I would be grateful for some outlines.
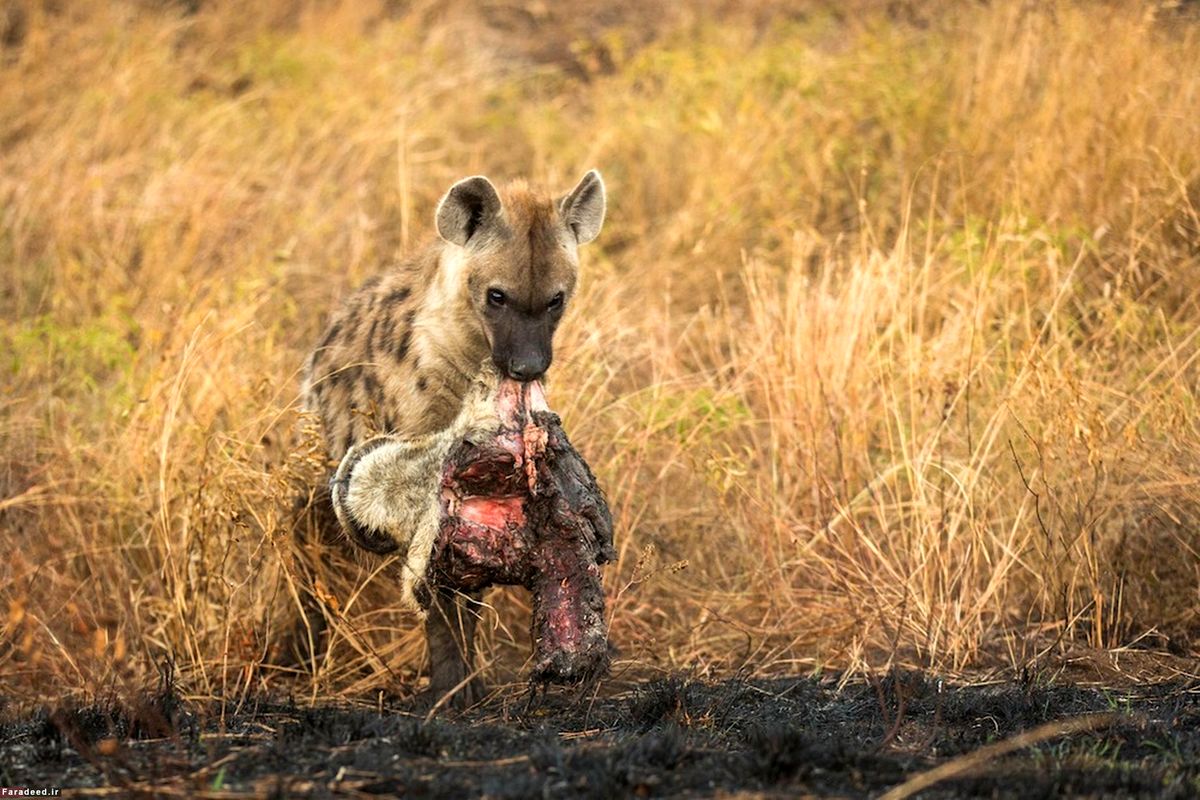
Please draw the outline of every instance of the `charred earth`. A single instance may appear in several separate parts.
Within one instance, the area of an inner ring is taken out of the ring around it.
[[[7,713],[0,727],[0,785],[77,787],[75,796],[316,797],[367,796],[557,798],[760,796],[874,797],[922,773],[1033,729],[1093,716],[1103,724],[1044,739],[998,757],[979,759],[970,769],[928,788],[920,797],[1195,797],[1200,791],[1200,687],[1189,681],[1112,690],[1019,682],[971,686],[950,684],[919,673],[896,673],[871,682],[842,682],[839,675],[700,682],[677,676],[646,682],[607,683],[603,694],[584,701],[554,693],[531,705],[520,691],[499,695],[464,714],[444,714],[431,720],[402,704],[306,706],[265,697],[224,704],[185,703],[168,690],[142,698]]]

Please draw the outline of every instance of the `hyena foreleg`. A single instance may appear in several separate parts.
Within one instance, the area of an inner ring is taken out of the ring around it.
[[[434,594],[425,622],[429,656],[431,702],[436,703],[451,695],[445,702],[455,708],[466,708],[482,700],[486,692],[485,685],[475,670],[475,631],[482,609],[481,592],[464,593],[446,589],[437,589]]]

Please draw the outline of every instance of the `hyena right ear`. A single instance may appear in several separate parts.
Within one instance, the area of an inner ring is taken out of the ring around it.
[[[439,203],[436,214],[436,224],[439,235],[449,243],[464,246],[479,232],[495,220],[502,211],[502,204],[496,189],[485,176],[473,176],[455,183]]]
[[[598,236],[604,220],[606,208],[606,190],[599,172],[593,169],[584,176],[574,189],[560,201],[560,212],[569,229],[573,232],[579,244],[585,244],[592,241]]]

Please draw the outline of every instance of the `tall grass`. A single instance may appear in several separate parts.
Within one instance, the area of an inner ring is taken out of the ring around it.
[[[869,669],[900,662],[945,671],[1035,668],[1067,653],[1195,652],[1200,628],[1200,26],[1171,4],[937,4],[901,13],[896,4],[796,4],[745,9],[505,6],[275,3],[254,6],[153,3],[9,3],[1,15],[0,118],[0,418],[1,674],[10,693],[28,697],[105,689],[170,667],[193,694],[235,696],[264,686],[356,695],[416,686],[424,644],[413,620],[397,610],[387,570],[296,535],[293,503],[323,472],[311,424],[298,413],[298,369],[339,297],[431,234],[432,204],[455,178],[480,172],[565,187],[591,165],[603,169],[612,197],[606,231],[585,256],[583,289],[562,330],[550,397],[607,489],[618,521],[619,562],[607,574],[620,670]],[[498,590],[484,632],[494,678],[519,674],[528,598]],[[329,651],[300,665],[284,665],[306,598],[314,598],[332,629]]]

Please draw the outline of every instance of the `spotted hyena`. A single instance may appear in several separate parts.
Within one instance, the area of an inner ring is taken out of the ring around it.
[[[552,337],[574,294],[579,270],[578,248],[597,237],[605,215],[606,193],[599,173],[591,170],[567,195],[555,198],[518,181],[499,189],[483,176],[469,177],[451,186],[435,212],[438,238],[387,274],[368,280],[337,312],[309,359],[304,380],[304,403],[320,420],[328,455],[336,463],[356,444],[380,432],[416,438],[442,432],[457,417],[474,379],[488,358],[503,375],[523,382],[541,378],[552,363]],[[459,686],[455,702],[471,703],[479,693],[478,683],[470,680],[476,614],[450,592],[433,592],[426,618],[432,696],[439,697]],[[398,546],[388,536],[350,526],[344,531],[357,546],[374,553],[387,554]]]

